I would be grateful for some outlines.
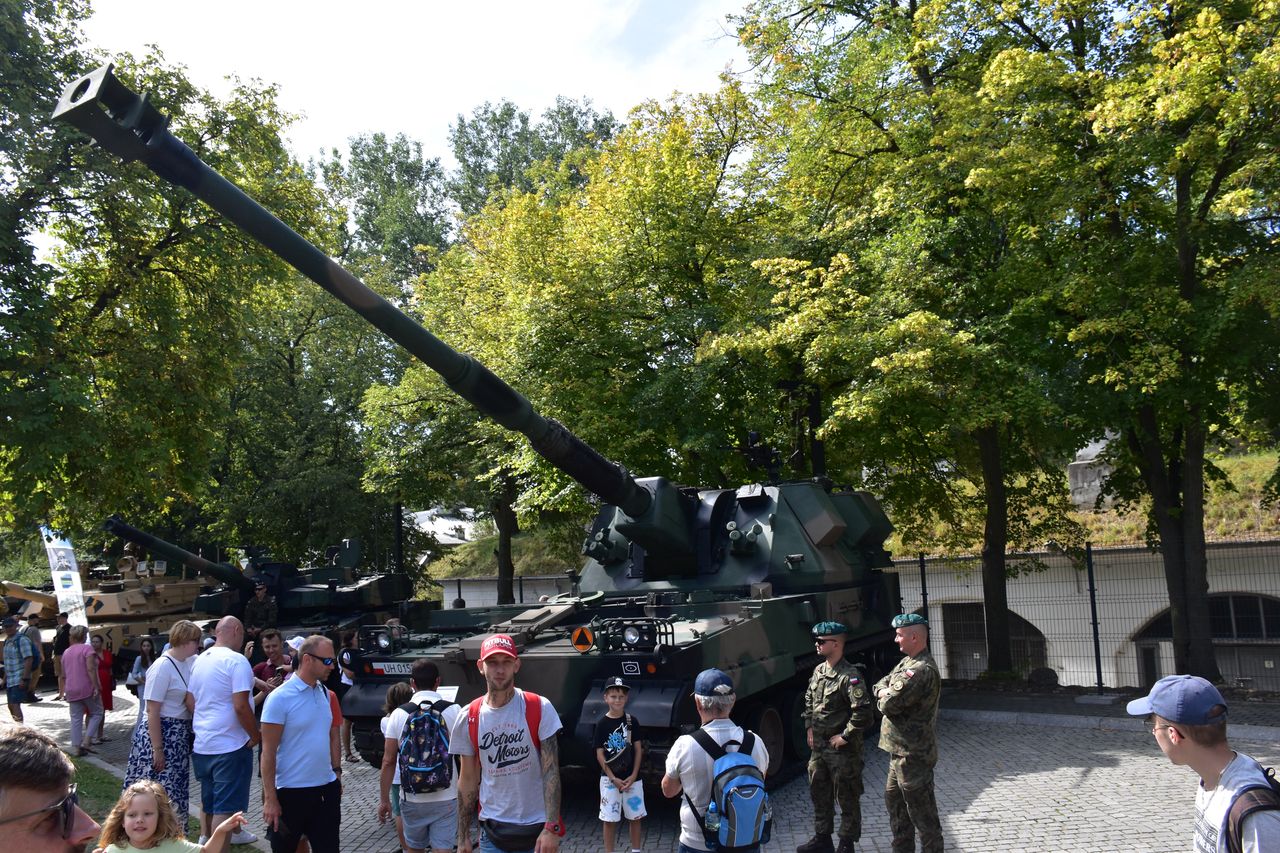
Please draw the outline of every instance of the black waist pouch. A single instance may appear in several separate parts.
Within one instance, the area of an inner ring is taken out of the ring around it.
[[[539,836],[543,830],[544,824],[525,825],[485,819],[481,821],[481,825],[490,841],[502,851],[527,851],[533,849]]]

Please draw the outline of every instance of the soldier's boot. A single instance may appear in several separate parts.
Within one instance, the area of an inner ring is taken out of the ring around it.
[[[816,834],[815,836],[797,847],[795,853],[835,853],[830,835],[826,835]]]
[[[835,849],[835,853],[854,853],[854,841],[851,837],[841,836],[839,843]]]

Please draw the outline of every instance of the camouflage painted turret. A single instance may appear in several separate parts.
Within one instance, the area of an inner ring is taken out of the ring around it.
[[[570,735],[561,747],[565,760],[595,766],[588,735],[604,709],[600,688],[606,677],[623,676],[633,685],[628,709],[645,729],[656,756],[697,720],[689,696],[695,674],[716,665],[734,677],[740,699],[734,715],[762,735],[774,760],[769,772],[780,770],[784,757],[807,753],[800,711],[807,677],[817,662],[809,628],[819,621],[838,620],[851,627],[846,649],[876,673],[892,654],[890,620],[900,607],[896,576],[880,571],[891,564],[882,544],[893,529],[872,495],[831,491],[824,483],[808,481],[714,489],[682,488],[661,478],[634,479],[555,421],[537,413],[529,401],[479,363],[447,346],[199,160],[191,150],[167,131],[167,119],[144,97],[133,93],[114,77],[108,64],[67,87],[54,115],[75,125],[126,161],[139,160],[166,181],[187,189],[400,344],[485,415],[528,438],[535,451],[605,502],[583,547],[587,560],[571,591],[544,603],[450,610],[420,609],[411,634],[370,625],[356,686],[344,698],[343,712],[355,722],[358,749],[376,764],[383,745],[377,722],[386,684],[407,677],[412,660],[426,655],[439,663],[444,681],[463,702],[484,691],[476,665],[482,635],[499,630],[513,635],[525,660],[518,683],[553,700]]]

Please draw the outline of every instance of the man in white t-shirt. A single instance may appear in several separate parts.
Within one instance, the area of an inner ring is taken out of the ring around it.
[[[1204,678],[1188,675],[1175,675],[1160,679],[1146,697],[1128,702],[1128,714],[1147,717],[1158,745],[1173,764],[1189,766],[1201,777],[1196,797],[1193,846],[1194,853],[1228,853],[1231,805],[1251,787],[1260,807],[1238,821],[1239,848],[1247,853],[1272,853],[1280,850],[1280,798],[1274,794],[1260,765],[1252,757],[1231,750],[1226,737],[1227,706],[1219,690]]]
[[[195,736],[191,762],[201,786],[202,809],[204,814],[202,838],[234,813],[247,810],[253,767],[253,748],[261,739],[250,698],[253,685],[252,667],[242,653],[244,632],[241,621],[228,615],[217,622],[214,644],[197,657],[193,666],[188,690],[194,701],[193,726]],[[236,844],[253,843],[258,838],[242,828],[230,840]]]
[[[701,853],[708,850],[699,814],[690,807],[690,800],[703,815],[711,800],[712,777],[714,758],[690,735],[683,735],[676,739],[667,755],[661,790],[669,798],[684,794],[680,807],[681,829],[679,839],[679,853]],[[729,717],[736,699],[733,681],[718,668],[701,671],[695,680],[693,696],[703,730],[720,746],[730,741],[742,742],[747,730],[734,724]],[[755,736],[751,757],[763,774],[769,765],[768,751],[760,737]]]
[[[446,701],[437,691],[440,680],[437,664],[425,658],[413,663],[411,678],[415,691],[407,705],[392,710],[386,721],[380,790],[379,823],[385,823],[392,813],[390,795],[392,784],[401,783],[400,806],[406,853],[423,853],[427,848],[436,853],[448,853],[452,851],[457,833],[457,774],[453,765],[454,759],[445,752],[445,767],[433,769],[432,773],[440,774],[429,780],[430,773],[419,774],[422,778],[405,783],[400,772],[399,761],[400,741],[410,717],[410,706],[418,713],[432,709],[438,713],[443,723],[439,728],[433,718],[426,720],[420,728],[420,736],[425,739],[438,732],[448,739],[462,712],[458,704]],[[429,791],[424,789],[439,783],[446,775],[448,780],[444,787]]]
[[[470,829],[479,808],[481,853],[499,853],[494,837],[500,835],[512,841],[504,846],[520,853],[556,853],[565,831],[561,816],[561,787],[556,736],[562,726],[556,710],[546,698],[540,696],[537,705],[526,702],[526,694],[513,685],[521,664],[515,642],[506,634],[493,634],[483,641],[477,666],[486,680],[486,695],[467,707],[457,720],[450,739],[450,752],[461,757],[458,797],[457,853],[472,853]]]

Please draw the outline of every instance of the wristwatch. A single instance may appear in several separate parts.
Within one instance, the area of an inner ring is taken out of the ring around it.
[[[544,830],[552,833],[560,837],[564,836],[566,831],[564,825],[558,821],[557,822],[547,821],[544,825]]]

